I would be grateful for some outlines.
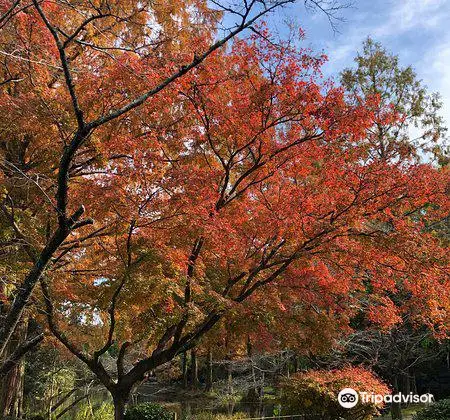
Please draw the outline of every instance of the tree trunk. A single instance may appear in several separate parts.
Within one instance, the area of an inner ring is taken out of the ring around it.
[[[22,413],[23,395],[24,369],[25,369],[24,361],[22,358],[4,377],[0,379],[0,418],[3,418],[7,416],[16,417],[20,417]],[[24,321],[20,322],[5,350],[5,361],[15,349],[18,344],[26,340],[28,321]]]
[[[247,339],[247,355],[250,359],[252,357],[253,353],[253,348],[250,336],[248,334]]]
[[[208,392],[212,390],[213,380],[213,359],[212,352],[213,351],[209,350],[207,356],[207,368],[206,387],[206,391],[208,391]]]
[[[1,419],[8,416],[17,417],[21,414],[22,402],[23,378],[23,361],[21,361],[1,380],[0,409]]]
[[[296,373],[299,371],[299,356],[296,354],[294,354],[293,359],[293,372]]]
[[[231,360],[229,360],[227,367],[228,378],[227,381],[227,393],[230,395],[234,394],[233,393],[233,382],[232,371],[232,367]]]
[[[17,410],[17,418],[21,418],[23,414],[24,402],[24,393],[25,371],[25,362],[22,358],[19,364],[20,368],[19,376],[20,380],[20,382],[18,391]]]
[[[412,390],[413,394],[418,394],[417,387],[416,374],[414,373],[412,377],[412,382],[411,380],[412,386]]]
[[[404,375],[404,381],[403,388],[403,392],[408,395],[410,393],[411,387],[411,379],[409,370],[408,368],[406,372]],[[407,405],[409,406],[409,402]]]
[[[125,396],[123,394],[119,393],[117,395],[113,396],[114,408],[114,419],[117,420],[124,420],[125,416],[125,412],[127,404],[129,397],[129,395]]]
[[[183,352],[182,357],[182,369],[183,383],[183,387],[186,389],[188,386],[188,368],[187,353],[185,352]]]
[[[391,416],[393,420],[402,420],[402,416],[401,403],[399,402],[392,402],[391,407]],[[393,387],[394,395],[398,393],[399,393],[399,384],[398,375],[395,375],[393,379]]]
[[[191,361],[190,380],[191,386],[193,389],[197,389],[199,384],[198,375],[198,364],[196,352],[193,348],[191,351]]]
[[[397,402],[392,402],[391,407],[391,416],[393,420],[402,420],[401,404]]]

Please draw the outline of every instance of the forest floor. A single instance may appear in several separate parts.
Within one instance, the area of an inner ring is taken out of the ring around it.
[[[409,407],[402,410],[402,412],[403,420],[412,420],[412,416],[421,408],[424,408],[421,406],[412,406],[414,407]],[[390,414],[387,414],[383,416],[376,419],[380,420],[391,420],[391,418]]]

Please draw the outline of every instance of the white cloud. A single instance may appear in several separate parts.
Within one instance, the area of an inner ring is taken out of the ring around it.
[[[443,116],[448,124],[450,124],[450,42],[450,36],[449,36],[433,48],[420,61],[418,68],[420,75],[431,90],[439,92],[441,94],[444,104],[442,112]]]
[[[374,35],[379,37],[395,35],[407,31],[414,29],[434,28],[442,22],[445,18],[445,13],[441,13],[446,9],[445,4],[449,0],[404,0],[402,1],[394,0],[387,20],[375,28]]]
[[[325,51],[328,55],[330,61],[325,68],[325,72],[329,74],[336,74],[344,68],[353,65],[353,59],[361,46],[364,39],[369,35],[380,42],[395,54],[399,54],[403,65],[411,64],[430,91],[437,91],[441,94],[444,104],[443,115],[450,126],[450,33],[447,28],[450,17],[450,0],[389,0],[384,3],[380,0],[375,0],[371,8],[361,2],[359,9],[348,17],[348,22],[342,26],[343,33],[325,42]],[[426,54],[421,46],[426,43]],[[378,14],[371,13],[370,9],[377,10]]]

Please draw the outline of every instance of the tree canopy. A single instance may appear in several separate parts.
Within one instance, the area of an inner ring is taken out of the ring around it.
[[[344,71],[342,87],[323,79],[320,68],[326,58],[300,46],[292,39],[277,40],[259,19],[289,1],[245,2],[230,11],[240,22],[221,39],[216,23],[229,9],[204,1],[174,2],[37,2],[9,11],[8,3],[0,3],[6,20],[0,29],[3,81],[0,88],[1,202],[1,238],[5,251],[1,266],[5,312],[0,331],[0,343],[3,350],[23,317],[29,313],[43,327],[45,335],[85,363],[111,393],[116,405],[116,419],[121,419],[131,390],[153,369],[198,344],[222,319],[235,321],[241,329],[268,333],[282,326],[284,342],[293,344],[318,333],[317,347],[351,330],[351,319],[361,314],[368,323],[388,330],[409,313],[409,322],[428,326],[438,338],[448,336],[450,295],[447,249],[433,227],[448,215],[449,170],[420,160],[424,142],[410,142],[405,124],[408,119],[420,120],[424,131],[420,140],[436,139],[443,133],[436,98],[427,96],[409,69],[398,69],[396,61],[369,40],[355,70]],[[115,368],[107,370],[101,358],[107,353],[115,358]],[[382,74],[393,70],[396,84]]]

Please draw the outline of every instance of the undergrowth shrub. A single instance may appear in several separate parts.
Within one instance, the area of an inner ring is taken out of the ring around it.
[[[130,407],[127,411],[125,415],[125,420],[173,420],[173,414],[168,411],[160,405],[152,403],[143,403]]]
[[[356,406],[350,409],[341,407],[338,401],[338,393],[345,388],[351,388],[358,392],[365,392],[377,394],[389,394],[389,388],[370,371],[361,367],[346,367],[338,370],[314,370],[298,373],[285,380],[281,384],[281,400],[282,406],[292,413],[314,416],[319,416],[324,419],[370,420],[376,415],[381,407],[371,403],[362,404],[361,399]]]
[[[434,403],[423,409],[418,411],[413,417],[413,420],[450,420],[450,399],[445,399]]]

